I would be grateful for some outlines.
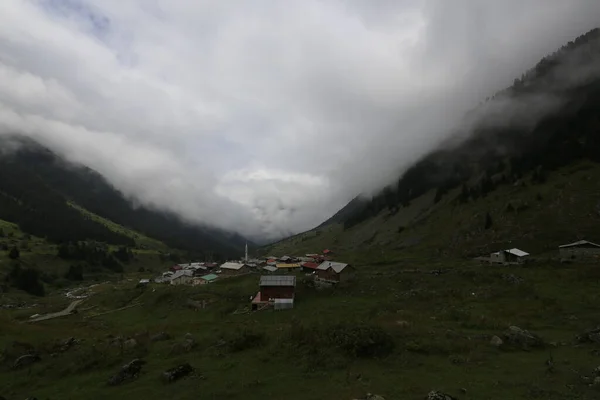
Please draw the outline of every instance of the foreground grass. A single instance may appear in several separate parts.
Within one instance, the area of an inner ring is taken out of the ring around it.
[[[320,292],[299,281],[296,308],[285,312],[232,313],[247,306],[249,297],[256,292],[257,275],[229,279],[203,287],[152,286],[142,290],[132,280],[98,286],[95,295],[82,304],[80,314],[36,324],[20,323],[26,316],[16,311],[1,311],[0,348],[5,348],[0,375],[0,394],[9,399],[27,397],[77,399],[131,398],[225,399],[351,399],[369,392],[378,393],[389,399],[421,399],[432,388],[444,391],[463,399],[595,399],[600,392],[581,381],[580,375],[588,375],[600,364],[599,345],[572,345],[575,335],[598,324],[598,265],[538,265],[523,267],[483,267],[454,262],[421,264],[421,273],[413,272],[413,262],[393,265],[364,266],[353,285]],[[489,344],[489,338],[500,333],[511,324],[535,332],[551,344],[542,350],[498,349]],[[116,387],[106,386],[106,380],[123,364],[138,356],[147,361],[138,380]],[[14,341],[29,343],[40,351],[43,359],[29,369],[13,370],[9,368],[15,357]],[[161,371],[187,361],[196,368],[198,377],[166,385],[159,380]],[[52,357],[52,344],[72,336],[83,340],[79,345]],[[108,335],[136,338],[138,345],[129,349],[109,344]],[[180,349],[185,333],[192,333],[197,345],[188,352]],[[195,311],[186,306],[188,300],[207,300],[208,308]],[[165,342],[150,342],[147,336],[164,331],[173,337]],[[515,274],[524,280],[518,284],[507,281],[504,275]],[[439,276],[428,272],[440,268],[451,270]],[[137,306],[107,314],[103,312],[141,303]],[[545,362],[551,358],[555,366],[551,370]]]

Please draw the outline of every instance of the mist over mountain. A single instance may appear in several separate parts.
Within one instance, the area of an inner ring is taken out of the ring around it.
[[[27,137],[71,163],[90,167],[133,203],[175,214],[189,223],[215,227],[258,240],[274,239],[317,226],[360,193],[377,193],[425,155],[449,139],[458,144],[466,134],[464,115],[489,95],[510,84],[544,56],[597,25],[600,18],[600,4],[593,0],[543,0],[487,2],[429,0],[388,2],[348,1],[305,1],[284,6],[267,3],[232,4],[179,1],[134,1],[44,0],[33,2],[8,0],[0,17],[0,134]],[[497,100],[484,105],[487,122],[504,124],[506,113],[527,116],[535,109],[531,124],[560,105],[560,99],[532,94],[519,104]]]

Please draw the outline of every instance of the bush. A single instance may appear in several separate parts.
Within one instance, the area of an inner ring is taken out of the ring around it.
[[[346,355],[357,358],[369,358],[382,357],[388,355],[393,351],[394,345],[392,337],[380,327],[376,326],[363,325],[361,326],[339,326],[331,330],[327,336],[327,340],[330,345],[340,348]]]
[[[248,329],[244,329],[235,332],[230,336],[226,339],[227,345],[229,350],[233,352],[237,352],[245,350],[262,346],[266,342],[266,338],[264,333],[255,331]]]
[[[16,260],[17,259],[20,257],[20,253],[17,247],[12,247],[10,250],[8,255],[10,259]]]
[[[395,346],[392,336],[378,326],[365,324],[353,325],[342,324],[333,326],[322,326],[314,328],[306,328],[300,323],[296,322],[292,324],[289,339],[297,348],[304,349],[308,354],[321,352],[336,349],[348,357],[357,358],[374,358],[383,357],[391,354]]]
[[[42,283],[39,279],[40,276],[38,271],[32,268],[22,269],[16,264],[11,271],[9,275],[9,279],[14,286],[31,294],[37,296],[45,296],[45,291],[44,287]]]

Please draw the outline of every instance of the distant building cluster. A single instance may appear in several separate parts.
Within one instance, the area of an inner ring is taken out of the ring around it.
[[[306,254],[302,256],[269,256],[261,258],[248,259],[247,253],[243,261],[228,261],[222,264],[205,262],[193,262],[174,265],[154,279],[154,283],[176,285],[205,285],[229,277],[255,273],[261,274],[259,281],[259,291],[251,300],[252,310],[258,310],[268,308],[279,310],[293,308],[295,296],[296,280],[296,275],[303,273],[311,278],[317,283],[323,285],[334,285],[351,280],[355,269],[349,264],[333,260],[333,251],[326,249],[321,253]],[[150,283],[149,279],[143,279],[139,282],[142,286]]]
[[[559,246],[558,249],[561,261],[570,261],[600,258],[600,245],[586,240],[579,241]],[[529,260],[530,254],[522,250],[515,248],[500,250],[492,253],[488,256],[477,257],[475,260],[485,263],[507,265],[513,265],[524,264]]]

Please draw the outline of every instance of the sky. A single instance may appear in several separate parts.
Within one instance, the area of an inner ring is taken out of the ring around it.
[[[2,0],[0,7],[0,134],[29,136],[72,162],[93,168],[135,203],[172,211],[188,221],[239,232],[256,240],[275,239],[312,228],[328,218],[359,193],[371,193],[398,177],[401,172],[447,137],[464,112],[513,81],[545,55],[600,24],[600,2],[596,0],[300,0],[296,1],[116,0]]]

